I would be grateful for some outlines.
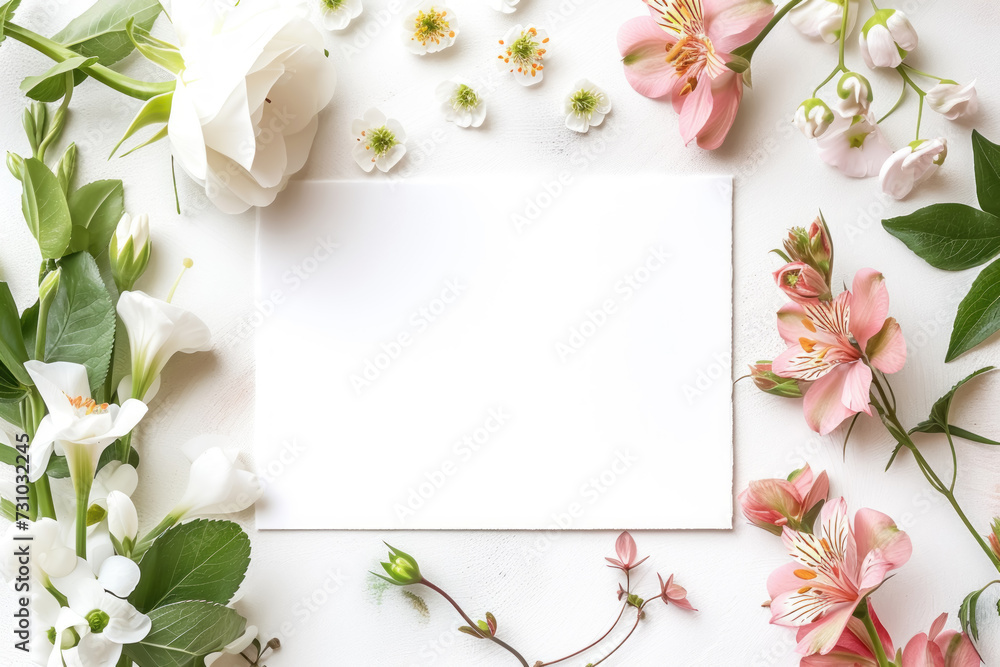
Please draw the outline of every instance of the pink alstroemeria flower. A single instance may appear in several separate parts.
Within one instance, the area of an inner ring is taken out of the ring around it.
[[[775,8],[769,0],[646,0],[651,16],[634,18],[623,24],[618,33],[618,46],[623,59],[626,78],[635,90],[646,97],[657,98],[670,94],[675,111],[680,114],[680,132],[686,145],[695,139],[700,147],[712,150],[722,145],[735,119],[743,93],[743,76],[726,66],[733,59],[731,52],[755,38],[772,18]]]
[[[686,610],[697,611],[690,603],[687,599],[687,592],[685,588],[673,583],[674,576],[672,573],[665,582],[658,573],[657,575],[661,590],[660,598],[668,605],[672,604]]]
[[[889,573],[900,567],[909,560],[912,549],[910,538],[887,516],[870,508],[857,511],[853,527],[847,516],[847,505],[842,497],[825,504],[821,514],[820,531],[815,535],[784,528],[782,539],[794,561],[776,570],[768,580],[768,590],[771,597],[771,623],[782,626],[804,628],[797,649],[803,655],[832,653],[860,603],[884,582]]]
[[[887,374],[895,373],[903,368],[906,358],[906,345],[899,325],[894,318],[888,318],[889,298],[882,274],[871,269],[863,269],[855,275],[851,291],[842,292],[833,301],[807,305],[790,303],[778,311],[778,330],[788,347],[773,363],[773,371],[780,376],[813,382],[804,398],[804,411],[807,422],[812,429],[823,435],[830,433],[847,418],[860,412],[872,415],[869,399],[873,367]]]
[[[934,621],[929,633],[916,635],[906,646],[903,652],[902,667],[979,667],[981,659],[974,645],[968,636],[953,630],[942,631],[947,620],[948,614],[943,614]]]
[[[787,479],[768,479],[751,481],[747,488],[738,497],[744,514],[751,524],[780,535],[783,527],[791,522],[800,523],[806,514],[818,504],[827,499],[829,490],[828,474],[824,471],[815,477],[807,464],[804,468],[796,471]]]
[[[648,559],[648,556],[637,561],[637,547],[635,541],[627,531],[621,533],[617,539],[615,548],[618,558],[605,558],[610,563],[609,567],[620,569],[624,572],[628,572]]]
[[[831,295],[831,290],[822,274],[814,268],[804,262],[792,262],[774,272],[773,276],[778,287],[792,300],[800,304],[812,304],[821,299],[828,299]]]
[[[872,641],[862,620],[852,617],[843,633],[831,652],[826,655],[814,655],[803,657],[799,667],[879,667]],[[869,612],[886,656],[895,656],[895,650],[890,636],[878,618],[869,599]],[[797,639],[801,640],[808,632],[808,628],[799,628]]]

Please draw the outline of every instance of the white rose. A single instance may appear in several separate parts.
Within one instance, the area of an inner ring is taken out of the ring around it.
[[[286,7],[270,2],[242,2],[232,8],[217,2],[191,0],[172,4],[172,17],[185,67],[178,74],[167,131],[177,163],[204,188],[209,199],[224,212],[235,213],[270,204],[287,183],[290,176],[304,166],[317,130],[318,114],[332,99],[336,81],[335,68],[325,55],[323,37],[296,6]]]

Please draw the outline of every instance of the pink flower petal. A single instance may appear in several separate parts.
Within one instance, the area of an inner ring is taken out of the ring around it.
[[[823,435],[830,433],[839,426],[842,422],[856,413],[843,404],[844,388],[849,370],[848,365],[841,364],[835,367],[828,373],[813,383],[804,398],[803,407],[807,423],[815,431]],[[781,373],[777,369],[777,360],[775,360],[775,372]]]
[[[862,590],[875,587],[882,583],[888,573],[902,566],[909,560],[912,553],[912,544],[908,535],[899,529],[891,518],[880,512],[870,509],[862,509],[857,512],[854,522],[858,561],[861,565],[858,583]]]
[[[945,667],[945,663],[943,654],[938,646],[928,640],[928,635],[921,633],[913,638],[906,646],[903,653],[902,667]]]
[[[849,369],[846,375],[841,399],[844,405],[853,413],[864,412],[870,416],[871,412],[870,401],[870,390],[872,382],[872,372],[868,366],[860,362],[845,364]]]
[[[888,318],[879,332],[870,338],[866,347],[866,352],[872,364],[883,373],[890,374],[898,372],[904,367],[907,356],[907,347],[901,328],[895,318]]]
[[[852,286],[850,306],[850,329],[862,350],[866,348],[869,339],[881,329],[888,315],[889,305],[889,297],[883,275],[875,270],[866,268],[856,272]]]
[[[801,638],[796,650],[803,655],[810,655],[816,653],[825,655],[832,652],[852,617],[857,603],[844,603],[828,612],[818,621],[809,626],[809,631]]]
[[[809,319],[803,307],[799,303],[790,302],[783,306],[777,313],[777,326],[779,334],[786,343],[792,345],[797,345],[800,338],[813,336],[815,332],[804,325],[803,321]]]
[[[698,136],[698,146],[707,150],[713,150],[721,146],[735,121],[742,97],[743,91],[743,85],[742,76],[732,72],[727,72],[713,81],[714,106],[711,114]]]
[[[706,74],[702,73],[698,76],[696,85],[694,90],[689,92],[684,98],[683,106],[680,112],[679,129],[685,145],[698,138],[712,114],[714,103],[712,87],[712,79]]]
[[[942,633],[936,638],[935,642],[944,653],[945,667],[979,667],[982,660],[970,638],[963,633],[950,630]]]
[[[775,11],[775,6],[768,0],[702,0],[704,11],[707,21],[706,31],[716,49],[722,52],[729,52],[755,38],[771,19]]]
[[[677,79],[674,67],[666,61],[666,54],[677,39],[669,35],[649,16],[633,18],[622,25],[618,33],[618,47],[623,59],[625,76],[631,86],[642,95],[652,98],[662,97],[670,93]]]

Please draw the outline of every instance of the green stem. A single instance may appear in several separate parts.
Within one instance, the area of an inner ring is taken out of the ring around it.
[[[849,2],[845,0],[842,16],[839,44],[839,53],[838,64],[831,72],[814,90],[812,96],[816,97],[820,89],[828,83],[839,73],[850,71],[846,68],[845,61],[845,47],[847,30],[849,15]]]
[[[29,486],[33,496],[32,513],[37,512],[35,516],[55,519],[57,518],[48,477],[44,473],[37,481]],[[33,441],[39,424],[45,413],[45,405],[37,391],[34,387],[25,399],[24,424],[30,442]]]
[[[134,560],[139,560],[143,554],[147,551],[155,540],[163,533],[177,523],[179,517],[171,513],[166,516],[163,520],[136,543],[131,552],[130,557]]]
[[[901,66],[910,72],[927,78],[934,79],[940,82],[957,83],[952,80],[947,78],[939,77],[913,67],[907,63],[903,63]]]
[[[117,91],[137,99],[146,100],[161,94],[172,91],[175,87],[175,81],[159,82],[142,81],[126,76],[100,64],[94,64],[79,69],[97,81]],[[62,62],[79,54],[52,40],[7,21],[4,25],[4,34],[31,47],[55,61]]]
[[[741,57],[747,60],[751,60],[757,48],[763,41],[774,27],[781,21],[788,12],[804,0],[790,0],[779,9],[771,20],[754,40],[734,50],[732,54]]]
[[[89,507],[90,492],[93,484],[93,473],[89,465],[84,465],[88,460],[90,456],[68,453],[67,457],[76,494],[76,549],[78,557],[87,559],[87,519]]]
[[[859,608],[859,612],[861,612],[861,618],[872,642],[874,653],[880,667],[893,667],[886,655],[882,642],[869,611],[867,600],[865,600],[863,609]]]
[[[904,64],[895,68],[902,78],[905,84],[912,88],[918,95],[919,99],[918,106],[918,112],[916,132],[916,140],[920,140],[920,133],[924,104],[924,100],[926,96],[926,92],[919,87],[906,73]]]

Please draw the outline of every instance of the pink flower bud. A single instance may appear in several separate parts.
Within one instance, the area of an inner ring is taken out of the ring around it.
[[[803,262],[794,262],[784,266],[773,274],[777,285],[784,291],[787,296],[797,303],[805,304],[814,303],[817,299],[824,300],[829,300],[831,296],[831,291],[823,275],[810,265]]]
[[[810,515],[819,505],[827,500],[829,489],[829,481],[825,470],[815,477],[807,464],[805,467],[792,473],[787,479],[769,479],[752,481],[739,497],[739,501],[744,514],[751,524],[778,535],[786,525],[803,532],[811,532]]]
[[[780,377],[772,371],[772,361],[761,361],[749,366],[751,378],[757,388],[766,393],[787,398],[802,398],[809,383],[791,378]]]

